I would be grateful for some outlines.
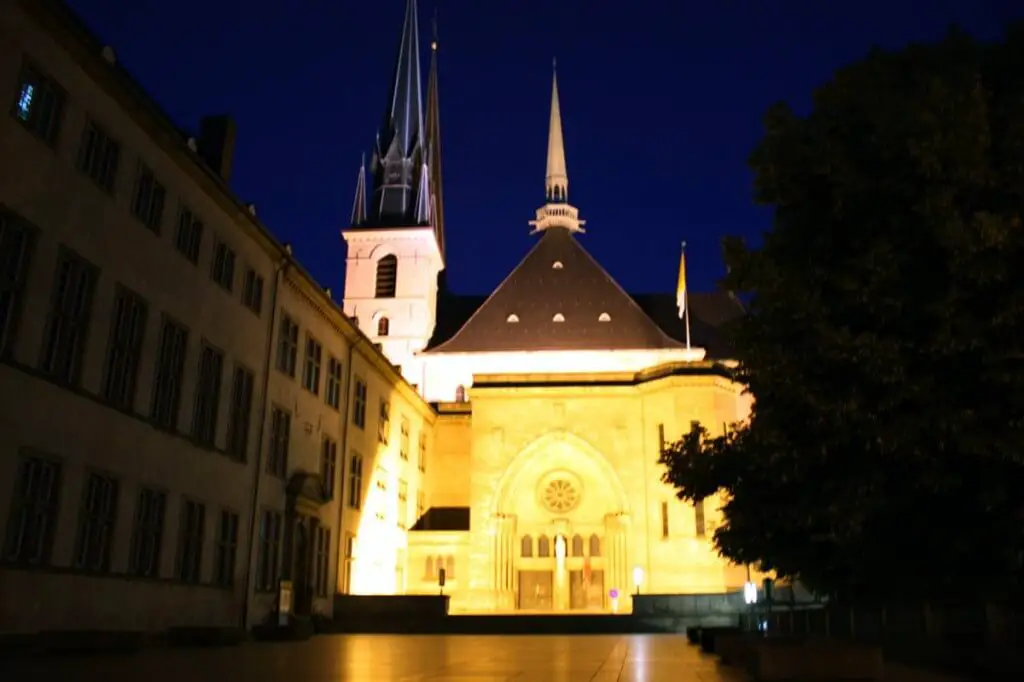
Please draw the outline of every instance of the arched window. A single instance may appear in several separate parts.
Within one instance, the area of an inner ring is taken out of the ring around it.
[[[461,403],[466,402],[466,390],[464,385],[459,385],[456,387],[455,400],[457,403]]]
[[[533,557],[533,541],[531,535],[526,535],[521,538],[521,557],[528,558]]]
[[[436,580],[437,575],[433,558],[434,557],[428,556],[425,562],[425,580]]]
[[[537,556],[541,558],[549,558],[551,554],[550,545],[550,539],[546,536],[543,535],[538,538],[537,549]]]
[[[455,579],[455,564],[453,556],[449,555],[450,556],[445,557],[445,561],[446,579]]]
[[[578,533],[572,537],[571,552],[571,556],[576,557],[582,557],[584,554],[584,544],[583,539]]]
[[[390,326],[389,318],[385,316],[381,316],[377,322],[377,336],[389,336]]]
[[[396,294],[397,262],[397,256],[388,254],[382,258],[377,262],[375,296],[377,298],[394,298]]]
[[[589,539],[589,556],[594,557],[601,557],[601,540],[597,534],[592,534]]]

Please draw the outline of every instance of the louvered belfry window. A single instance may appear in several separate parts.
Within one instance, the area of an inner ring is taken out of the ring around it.
[[[376,277],[375,298],[395,298],[396,292],[397,258],[393,255],[388,255],[383,257],[378,261],[376,273]]]

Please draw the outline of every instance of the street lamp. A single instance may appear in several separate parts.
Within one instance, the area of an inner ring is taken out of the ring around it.
[[[754,605],[757,601],[757,586],[755,582],[747,581],[744,586],[744,600],[747,605]]]
[[[640,591],[640,587],[643,582],[644,578],[644,569],[639,565],[634,567],[633,572],[633,582],[635,590],[635,594],[639,595]]]

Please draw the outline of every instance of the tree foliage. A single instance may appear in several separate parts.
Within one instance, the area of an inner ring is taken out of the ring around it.
[[[883,598],[1008,586],[1019,575],[1024,503],[1024,68],[1024,26],[1014,26],[998,43],[981,43],[956,30],[937,43],[888,52],[878,50],[840,72],[816,92],[811,113],[801,117],[781,103],[766,115],[766,134],[752,156],[757,200],[774,208],[774,225],[756,249],[735,238],[726,240],[727,287],[749,299],[749,314],[731,330],[739,377],[757,400],[750,421],[715,439],[698,427],[662,454],[666,480],[688,501],[723,490],[725,522],[714,534],[718,550],[727,558],[798,578],[822,592],[854,598]]]

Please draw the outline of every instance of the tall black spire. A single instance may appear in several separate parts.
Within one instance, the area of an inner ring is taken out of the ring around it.
[[[365,221],[360,225],[369,227],[430,225],[432,201],[422,97],[417,4],[416,0],[407,0],[404,22],[392,86],[381,127],[378,133],[372,161],[373,187]]]

